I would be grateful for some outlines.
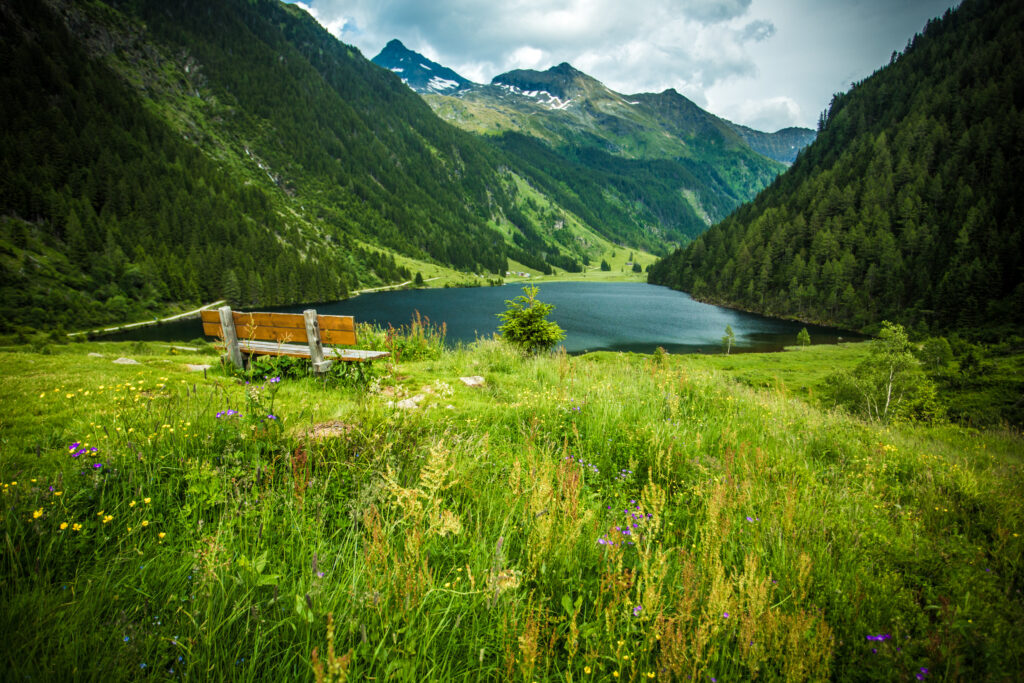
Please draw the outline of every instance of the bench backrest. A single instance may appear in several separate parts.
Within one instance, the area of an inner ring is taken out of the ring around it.
[[[286,343],[300,343],[309,342],[303,314],[273,313],[247,313],[231,311],[238,340],[262,340]],[[355,323],[353,316],[318,315],[317,319],[322,343],[332,345],[356,345]],[[219,311],[215,310],[203,310],[201,314],[204,332],[208,336],[224,337]]]

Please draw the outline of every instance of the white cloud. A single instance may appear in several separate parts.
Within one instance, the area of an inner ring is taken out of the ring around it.
[[[833,93],[864,77],[887,61],[892,50],[902,48],[915,31],[958,0],[663,0],[507,0],[495,3],[472,0],[310,0],[300,4],[333,34],[372,57],[391,39],[397,38],[411,48],[477,82],[488,82],[499,73],[515,68],[544,69],[566,61],[625,95],[673,88],[714,112],[746,125],[814,125],[819,112],[826,107]]]
[[[743,121],[745,125],[760,130],[771,132],[790,126],[799,125],[802,120],[800,108],[795,100],[786,96],[778,96],[757,100],[746,99],[738,105],[730,107],[730,112],[726,112],[726,118],[737,121]]]
[[[314,18],[329,32],[336,37],[340,38],[343,34],[346,26],[347,21],[344,17],[336,16],[332,18],[327,18],[321,15],[317,8],[302,2],[295,2],[296,5],[304,10]]]

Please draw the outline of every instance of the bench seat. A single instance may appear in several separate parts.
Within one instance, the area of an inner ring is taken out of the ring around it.
[[[239,339],[238,343],[241,351],[254,355],[277,355],[304,358],[310,358],[311,354],[308,344],[292,344],[269,341],[249,340]],[[324,346],[323,353],[325,359],[352,362],[372,360],[389,356],[389,352]]]

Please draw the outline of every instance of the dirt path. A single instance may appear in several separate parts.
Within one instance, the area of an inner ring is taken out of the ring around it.
[[[226,303],[226,300],[219,300],[205,305],[193,310],[158,319],[125,324],[102,328],[68,333],[69,337],[92,334],[94,333],[99,334],[111,332],[116,332],[141,327],[152,326],[160,323],[172,321],[195,316],[198,316],[200,312]]]

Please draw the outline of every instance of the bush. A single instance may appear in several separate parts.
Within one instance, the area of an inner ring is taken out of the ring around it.
[[[524,295],[512,300],[506,300],[509,309],[497,315],[504,322],[498,327],[502,338],[528,353],[537,353],[548,350],[564,338],[565,332],[555,323],[545,319],[555,306],[535,300],[538,288],[534,286],[523,287]]]

